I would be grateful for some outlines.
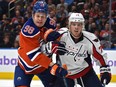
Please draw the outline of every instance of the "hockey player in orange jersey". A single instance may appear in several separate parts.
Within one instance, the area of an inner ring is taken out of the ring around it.
[[[40,0],[35,3],[33,8],[32,17],[28,19],[21,30],[20,35],[20,43],[19,41],[20,47],[18,49],[18,64],[15,69],[14,82],[15,87],[30,87],[30,84],[34,75],[37,75],[40,79],[45,87],[53,87],[56,77],[62,77],[67,75],[67,70],[66,70],[58,65],[53,63],[51,59],[52,58],[50,58],[41,52],[41,46],[44,41],[43,42],[44,37],[49,36],[47,35],[50,31],[54,31],[51,29],[55,29],[55,21],[47,16],[48,11],[46,2]],[[53,43],[54,46],[52,47],[58,48],[60,46],[64,47],[65,46],[59,43]],[[56,51],[59,52],[61,51]]]

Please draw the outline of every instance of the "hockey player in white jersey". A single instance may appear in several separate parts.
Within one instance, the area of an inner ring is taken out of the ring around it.
[[[83,15],[80,13],[72,13],[69,18],[69,24],[68,29],[66,28],[68,31],[61,35],[63,36],[60,37],[60,41],[64,42],[67,50],[68,50],[66,54],[64,55],[59,55],[60,60],[62,64],[66,64],[67,65],[67,69],[69,74],[66,80],[68,87],[74,87],[75,83],[75,82],[82,86],[83,87],[103,87],[104,81],[106,85],[107,84],[110,82],[111,78],[111,73],[110,68],[107,64],[107,57],[102,48],[100,44],[100,42],[98,38],[92,33],[85,31],[84,30],[84,20],[85,22]],[[92,64],[91,55],[93,59],[100,67],[100,79],[99,79],[94,70]]]

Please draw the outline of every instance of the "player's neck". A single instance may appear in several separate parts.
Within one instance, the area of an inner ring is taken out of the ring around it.
[[[77,37],[76,37],[71,34],[70,33],[71,37],[75,43],[78,43],[79,42],[82,35],[82,33]]]

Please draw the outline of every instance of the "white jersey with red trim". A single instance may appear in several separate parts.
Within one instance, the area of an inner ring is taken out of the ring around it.
[[[67,77],[72,78],[78,78],[86,74],[92,67],[92,61],[91,59],[92,57],[99,66],[103,66],[106,65],[106,59],[107,59],[106,55],[103,51],[102,47],[101,47],[99,39],[92,33],[86,31],[82,31],[82,34],[80,38],[79,38],[77,43],[75,43],[73,38],[69,32],[68,30],[67,32],[62,35],[60,39],[60,41],[61,41],[65,42],[66,46],[66,49],[69,51],[64,55],[59,55],[60,59],[62,64],[66,64],[67,66],[67,70],[68,68],[69,76]]]

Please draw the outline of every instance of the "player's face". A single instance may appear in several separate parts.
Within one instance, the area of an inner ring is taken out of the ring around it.
[[[70,32],[74,38],[78,38],[81,34],[83,26],[83,24],[78,22],[71,22],[70,27],[69,28]]]
[[[34,13],[32,17],[33,17],[33,20],[35,24],[37,27],[41,27],[45,24],[46,20],[46,16],[47,17],[45,13],[39,12],[35,13]]]

